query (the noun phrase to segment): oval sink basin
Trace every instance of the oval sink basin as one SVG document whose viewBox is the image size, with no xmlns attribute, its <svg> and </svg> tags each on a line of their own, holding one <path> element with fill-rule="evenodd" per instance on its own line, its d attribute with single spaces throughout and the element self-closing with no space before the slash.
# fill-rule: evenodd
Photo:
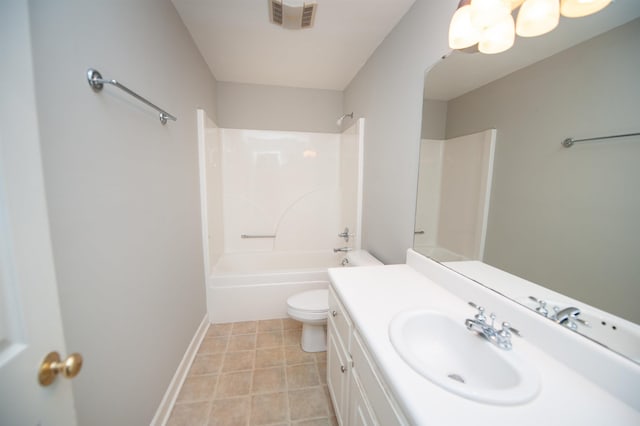
<svg viewBox="0 0 640 426">
<path fill-rule="evenodd" d="M 416 310 L 399 313 L 390 323 L 389 335 L 395 349 L 405 362 L 417 372 L 434 383 L 455 394 L 479 402 L 502 405 L 515 405 L 527 402 L 536 396 L 540 388 L 537 370 L 512 351 L 506 351 L 498 348 L 482 337 L 468 330 L 462 321 L 456 321 L 438 311 L 424 310 Z"/>
</svg>

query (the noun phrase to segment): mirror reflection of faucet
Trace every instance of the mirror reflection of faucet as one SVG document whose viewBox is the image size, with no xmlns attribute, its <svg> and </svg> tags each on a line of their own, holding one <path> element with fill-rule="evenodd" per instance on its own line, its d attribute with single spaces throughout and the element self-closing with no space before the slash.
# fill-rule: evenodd
<svg viewBox="0 0 640 426">
<path fill-rule="evenodd" d="M 535 309 L 541 315 L 567 327 L 573 330 L 578 330 L 578 323 L 590 328 L 592 326 L 586 321 L 579 317 L 581 312 L 579 308 L 573 307 L 568 307 L 562 308 L 559 306 L 553 306 L 552 309 L 553 313 L 551 315 L 547 307 L 547 302 L 543 300 L 538 299 L 533 296 L 529 296 L 529 299 L 539 304 Z"/>
<path fill-rule="evenodd" d="M 565 326 L 573 330 L 577 330 L 578 328 L 577 321 L 586 326 L 590 328 L 589 322 L 577 317 L 580 313 L 580 309 L 573 307 L 567 307 L 561 310 L 559 306 L 554 306 L 554 314 L 552 318 L 556 322 Z"/>
</svg>

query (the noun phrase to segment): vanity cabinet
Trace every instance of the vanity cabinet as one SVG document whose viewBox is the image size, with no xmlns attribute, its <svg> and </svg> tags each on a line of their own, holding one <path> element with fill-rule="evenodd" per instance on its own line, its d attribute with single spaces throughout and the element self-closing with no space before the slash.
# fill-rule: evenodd
<svg viewBox="0 0 640 426">
<path fill-rule="evenodd" d="M 342 426 L 362 426 L 377 425 L 392 426 L 408 424 L 405 420 L 378 372 L 374 362 L 368 352 L 362 338 L 355 329 L 349 316 L 334 291 L 330 288 L 329 297 L 329 316 L 327 328 L 328 335 L 327 342 L 327 383 L 334 407 L 338 423 Z"/>
</svg>

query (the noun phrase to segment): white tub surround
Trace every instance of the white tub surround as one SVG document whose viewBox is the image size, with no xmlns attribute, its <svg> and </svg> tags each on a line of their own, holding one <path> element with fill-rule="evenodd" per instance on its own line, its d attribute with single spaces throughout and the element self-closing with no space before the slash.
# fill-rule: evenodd
<svg viewBox="0 0 640 426">
<path fill-rule="evenodd" d="M 350 343 L 361 342 L 372 368 L 379 373 L 383 382 L 381 387 L 374 386 L 371 399 L 375 400 L 381 389 L 389 394 L 392 403 L 382 415 L 393 415 L 394 403 L 400 412 L 395 423 L 417 425 L 459 425 L 466 424 L 519 425 L 562 424 L 601 425 L 640 425 L 640 366 L 542 318 L 538 314 L 507 299 L 440 265 L 409 250 L 406 264 L 379 267 L 329 270 L 333 290 L 344 308 L 348 322 L 352 323 L 353 334 Z M 539 394 L 525 404 L 506 406 L 477 402 L 451 393 L 415 372 L 396 352 L 389 338 L 389 325 L 394 317 L 401 312 L 417 309 L 429 309 L 444 313 L 464 326 L 465 319 L 474 317 L 476 310 L 468 305 L 470 300 L 497 314 L 497 323 L 508 321 L 521 332 L 523 338 L 512 336 L 513 352 L 535 366 L 541 384 Z M 346 404 L 362 404 L 362 395 L 356 394 Z M 361 382 L 365 403 L 368 397 L 367 383 Z M 335 363 L 335 357 L 329 352 L 328 367 Z M 331 381 L 332 370 L 328 368 L 328 376 Z"/>
<path fill-rule="evenodd" d="M 337 234 L 346 224 L 341 223 L 340 188 L 340 134 L 228 129 L 221 129 L 223 153 L 222 157 L 224 244 L 225 253 L 260 251 L 301 251 L 333 248 L 337 241 Z"/>
</svg>

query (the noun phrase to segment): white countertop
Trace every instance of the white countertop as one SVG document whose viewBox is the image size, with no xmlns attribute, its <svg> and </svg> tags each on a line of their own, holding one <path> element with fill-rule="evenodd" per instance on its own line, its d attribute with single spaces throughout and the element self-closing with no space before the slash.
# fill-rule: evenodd
<svg viewBox="0 0 640 426">
<path fill-rule="evenodd" d="M 498 406 L 473 401 L 453 394 L 419 375 L 397 354 L 388 337 L 389 324 L 394 316 L 403 311 L 417 309 L 432 309 L 440 311 L 460 321 L 462 327 L 466 318 L 472 318 L 476 311 L 462 300 L 408 265 L 383 266 L 352 268 L 334 268 L 329 270 L 332 285 L 348 312 L 356 329 L 363 338 L 386 382 L 410 423 L 417 425 L 527 425 L 560 424 L 632 426 L 640 426 L 640 412 L 540 349 L 527 340 L 527 330 L 513 323 L 524 334 L 523 338 L 513 337 L 513 350 L 538 368 L 541 382 L 541 391 L 531 402 L 514 406 Z M 504 309 L 498 315 L 498 321 L 511 321 Z M 479 301 L 487 307 L 487 314 L 492 308 L 484 301 Z"/>
</svg>

